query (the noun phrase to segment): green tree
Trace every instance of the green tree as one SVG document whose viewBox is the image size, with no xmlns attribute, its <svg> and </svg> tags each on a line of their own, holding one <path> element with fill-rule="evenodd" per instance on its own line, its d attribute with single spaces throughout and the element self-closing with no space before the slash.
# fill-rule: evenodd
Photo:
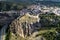
<svg viewBox="0 0 60 40">
<path fill-rule="evenodd" d="M 43 34 L 43 35 L 46 39 L 47 40 L 55 40 L 56 36 L 56 33 L 54 32 L 49 32 L 49 31 Z"/>
</svg>

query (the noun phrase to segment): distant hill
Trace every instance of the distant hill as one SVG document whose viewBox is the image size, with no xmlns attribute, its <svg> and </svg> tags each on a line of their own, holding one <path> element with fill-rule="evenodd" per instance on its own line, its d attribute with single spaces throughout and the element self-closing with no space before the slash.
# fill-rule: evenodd
<svg viewBox="0 0 60 40">
<path fill-rule="evenodd" d="M 3 1 L 1 2 L 6 2 L 17 3 L 29 4 L 37 4 L 38 3 L 46 5 L 48 4 L 49 5 L 60 5 L 60 0 L 56 1 L 58 0 L 0 0 L 0 2 Z"/>
<path fill-rule="evenodd" d="M 49 1 L 56 2 L 60 2 L 60 0 L 0 0 L 1 1 L 13 2 L 25 2 L 23 3 L 28 2 L 29 3 L 37 1 Z"/>
</svg>

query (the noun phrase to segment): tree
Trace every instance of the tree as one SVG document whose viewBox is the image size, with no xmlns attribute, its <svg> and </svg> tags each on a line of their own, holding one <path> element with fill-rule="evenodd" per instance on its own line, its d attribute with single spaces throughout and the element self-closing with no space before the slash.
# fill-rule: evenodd
<svg viewBox="0 0 60 40">
<path fill-rule="evenodd" d="M 54 32 L 49 32 L 49 31 L 43 34 L 43 35 L 46 39 L 47 40 L 55 40 L 56 36 L 56 33 Z"/>
</svg>

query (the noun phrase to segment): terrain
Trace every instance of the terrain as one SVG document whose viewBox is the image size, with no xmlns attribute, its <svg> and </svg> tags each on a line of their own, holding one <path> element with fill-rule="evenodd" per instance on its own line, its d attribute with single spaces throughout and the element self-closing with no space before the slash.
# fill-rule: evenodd
<svg viewBox="0 0 60 40">
<path fill-rule="evenodd" d="M 31 4 L 26 4 L 22 2 L 23 3 L 14 3 L 3 1 L 5 2 L 0 2 L 0 40 L 60 40 L 60 3 L 59 2 L 45 1 L 37 1 L 32 3 L 29 1 Z M 12 2 L 14 2 L 13 0 Z"/>
</svg>

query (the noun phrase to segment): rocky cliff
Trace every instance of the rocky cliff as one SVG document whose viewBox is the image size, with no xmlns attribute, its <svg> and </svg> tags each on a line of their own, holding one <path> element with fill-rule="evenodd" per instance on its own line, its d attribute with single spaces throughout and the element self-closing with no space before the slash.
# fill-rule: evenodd
<svg viewBox="0 0 60 40">
<path fill-rule="evenodd" d="M 19 17 L 13 21 L 10 25 L 10 30 L 12 33 L 20 35 L 21 37 L 25 37 L 29 36 L 36 31 L 38 31 L 39 30 L 41 26 L 39 22 L 40 20 L 39 16 L 38 15 L 36 16 L 30 15 L 28 12 L 27 14 L 23 15 L 25 16 Z"/>
</svg>

